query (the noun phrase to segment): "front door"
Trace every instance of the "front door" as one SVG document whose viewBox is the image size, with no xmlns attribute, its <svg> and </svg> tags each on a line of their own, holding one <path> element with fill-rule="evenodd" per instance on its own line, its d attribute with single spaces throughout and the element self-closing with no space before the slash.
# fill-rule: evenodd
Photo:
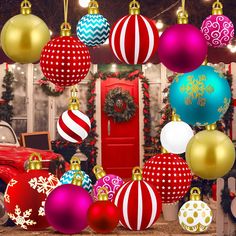
<svg viewBox="0 0 236 236">
<path fill-rule="evenodd" d="M 123 79 L 108 78 L 101 83 L 101 128 L 102 134 L 101 133 L 102 142 L 102 165 L 108 174 L 115 174 L 123 178 L 130 178 L 132 174 L 132 168 L 135 166 L 139 166 L 139 110 L 138 106 L 139 102 L 138 85 L 138 79 L 131 81 Z M 104 104 L 106 97 L 107 93 L 111 90 L 118 87 L 122 89 L 128 91 L 133 98 L 136 105 L 136 111 L 134 115 L 129 121 L 123 122 L 115 122 L 112 117 L 108 117 L 104 110 Z"/>
</svg>

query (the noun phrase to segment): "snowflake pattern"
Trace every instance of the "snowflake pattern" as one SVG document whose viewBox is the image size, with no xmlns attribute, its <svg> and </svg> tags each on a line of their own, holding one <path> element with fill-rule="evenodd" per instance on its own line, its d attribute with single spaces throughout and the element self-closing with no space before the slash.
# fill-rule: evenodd
<svg viewBox="0 0 236 236">
<path fill-rule="evenodd" d="M 22 213 L 21 210 L 18 205 L 16 205 L 15 212 L 15 214 L 9 213 L 8 214 L 10 218 L 10 219 L 14 221 L 16 225 L 20 225 L 23 229 L 27 229 L 27 226 L 34 225 L 38 224 L 34 221 L 30 219 L 27 219 L 31 216 L 32 210 L 33 209 L 29 209 Z"/>
<path fill-rule="evenodd" d="M 222 105 L 222 106 L 218 108 L 218 112 L 222 114 L 222 115 L 226 113 L 229 107 L 231 100 L 231 99 L 224 98 L 224 105 Z"/>
<path fill-rule="evenodd" d="M 41 216 L 45 216 L 45 208 L 44 210 L 45 205 L 45 201 L 42 201 L 41 206 L 38 211 L 38 215 Z"/>
<path fill-rule="evenodd" d="M 18 184 L 18 181 L 14 179 L 11 179 L 9 183 L 8 182 L 8 186 L 13 187 L 17 182 Z"/>
<path fill-rule="evenodd" d="M 4 200 L 8 203 L 10 203 L 10 197 L 8 193 L 7 195 L 7 191 L 4 195 Z"/>
<path fill-rule="evenodd" d="M 58 180 L 54 175 L 50 174 L 49 177 L 45 177 L 41 176 L 32 178 L 29 182 L 28 182 L 30 186 L 31 187 L 36 190 L 40 193 L 46 194 L 46 196 L 48 196 L 54 188 L 58 186 L 60 184 Z"/>
</svg>

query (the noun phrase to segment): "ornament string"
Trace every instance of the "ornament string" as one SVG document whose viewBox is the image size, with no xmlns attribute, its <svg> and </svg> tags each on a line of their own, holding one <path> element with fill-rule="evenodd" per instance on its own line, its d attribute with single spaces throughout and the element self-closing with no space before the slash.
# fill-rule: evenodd
<svg viewBox="0 0 236 236">
<path fill-rule="evenodd" d="M 182 0 L 182 10 L 184 14 L 185 12 L 185 0 Z"/>
<path fill-rule="evenodd" d="M 68 0 L 64 0 L 64 22 L 67 23 L 68 17 Z"/>
</svg>

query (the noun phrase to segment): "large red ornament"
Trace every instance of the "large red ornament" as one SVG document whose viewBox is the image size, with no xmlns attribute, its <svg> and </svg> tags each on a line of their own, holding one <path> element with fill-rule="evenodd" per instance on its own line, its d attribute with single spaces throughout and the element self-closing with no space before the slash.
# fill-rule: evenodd
<svg viewBox="0 0 236 236">
<path fill-rule="evenodd" d="M 61 36 L 53 39 L 45 46 L 42 52 L 40 61 L 40 65 L 43 73 L 46 78 L 53 83 L 60 86 L 69 86 L 74 85 L 78 83 L 85 78 L 88 73 L 91 63 L 89 51 L 87 47 L 78 39 L 71 36 Z"/>
<path fill-rule="evenodd" d="M 190 187 L 192 178 L 191 172 L 186 162 L 179 156 L 175 154 L 167 153 L 159 154 L 153 157 L 146 162 L 143 169 L 143 179 L 148 182 L 153 184 L 161 194 L 163 204 L 164 203 L 173 203 L 179 201 L 188 191 Z"/>
<path fill-rule="evenodd" d="M 37 170 L 37 166 L 40 167 L 40 162 L 30 160 L 30 169 L 33 165 L 33 169 L 27 172 L 17 176 L 8 183 L 4 198 L 4 202 L 6 210 L 10 218 L 15 224 L 20 226 L 24 229 L 29 230 L 41 230 L 47 228 L 49 225 L 46 219 L 44 208 L 45 201 L 50 192 L 60 184 L 59 180 L 55 176 L 44 170 L 38 169 Z M 39 154 L 32 154 L 35 155 L 39 157 Z"/>
<path fill-rule="evenodd" d="M 152 226 L 160 216 L 162 205 L 162 203 L 160 195 L 155 187 L 145 181 L 142 181 L 141 169 L 136 167 L 133 170 L 133 181 L 130 181 L 123 185 L 118 191 L 114 199 L 114 203 L 118 208 L 120 212 L 120 223 L 125 227 L 131 230 L 143 230 L 148 228 Z"/>
<path fill-rule="evenodd" d="M 125 16 L 116 22 L 112 27 L 109 40 L 110 40 L 110 45 L 114 54 L 119 60 L 128 64 L 143 64 L 147 62 L 153 55 L 157 51 L 158 45 L 159 36 L 157 28 L 153 22 L 149 19 L 139 14 L 140 10 L 139 2 L 132 1 L 130 5 L 130 15 Z"/>
</svg>

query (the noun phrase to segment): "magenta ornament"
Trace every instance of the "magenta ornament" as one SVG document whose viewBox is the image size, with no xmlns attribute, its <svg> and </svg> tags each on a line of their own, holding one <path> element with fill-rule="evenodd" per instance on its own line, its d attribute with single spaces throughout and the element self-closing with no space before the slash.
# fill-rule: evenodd
<svg viewBox="0 0 236 236">
<path fill-rule="evenodd" d="M 201 31 L 203 34 L 206 40 L 208 45 L 212 47 L 218 48 L 227 46 L 233 38 L 234 36 L 234 26 L 231 20 L 227 17 L 223 15 L 209 15 L 203 22 L 201 27 Z"/>
<path fill-rule="evenodd" d="M 80 232 L 88 226 L 87 213 L 89 208 L 93 202 L 92 198 L 87 191 L 82 188 L 82 187 L 70 184 L 66 184 L 58 187 L 50 193 L 46 201 L 45 206 L 45 211 L 47 219 L 50 225 L 56 230 L 62 233 L 67 234 L 74 234 Z"/>
<path fill-rule="evenodd" d="M 207 55 L 207 44 L 205 39 L 203 35 L 199 29 L 194 26 L 190 24 L 177 24 L 168 28 L 160 37 L 158 53 L 160 60 L 168 69 L 178 73 L 185 73 L 190 72 L 198 68 L 202 64 L 205 59 Z"/>
</svg>

